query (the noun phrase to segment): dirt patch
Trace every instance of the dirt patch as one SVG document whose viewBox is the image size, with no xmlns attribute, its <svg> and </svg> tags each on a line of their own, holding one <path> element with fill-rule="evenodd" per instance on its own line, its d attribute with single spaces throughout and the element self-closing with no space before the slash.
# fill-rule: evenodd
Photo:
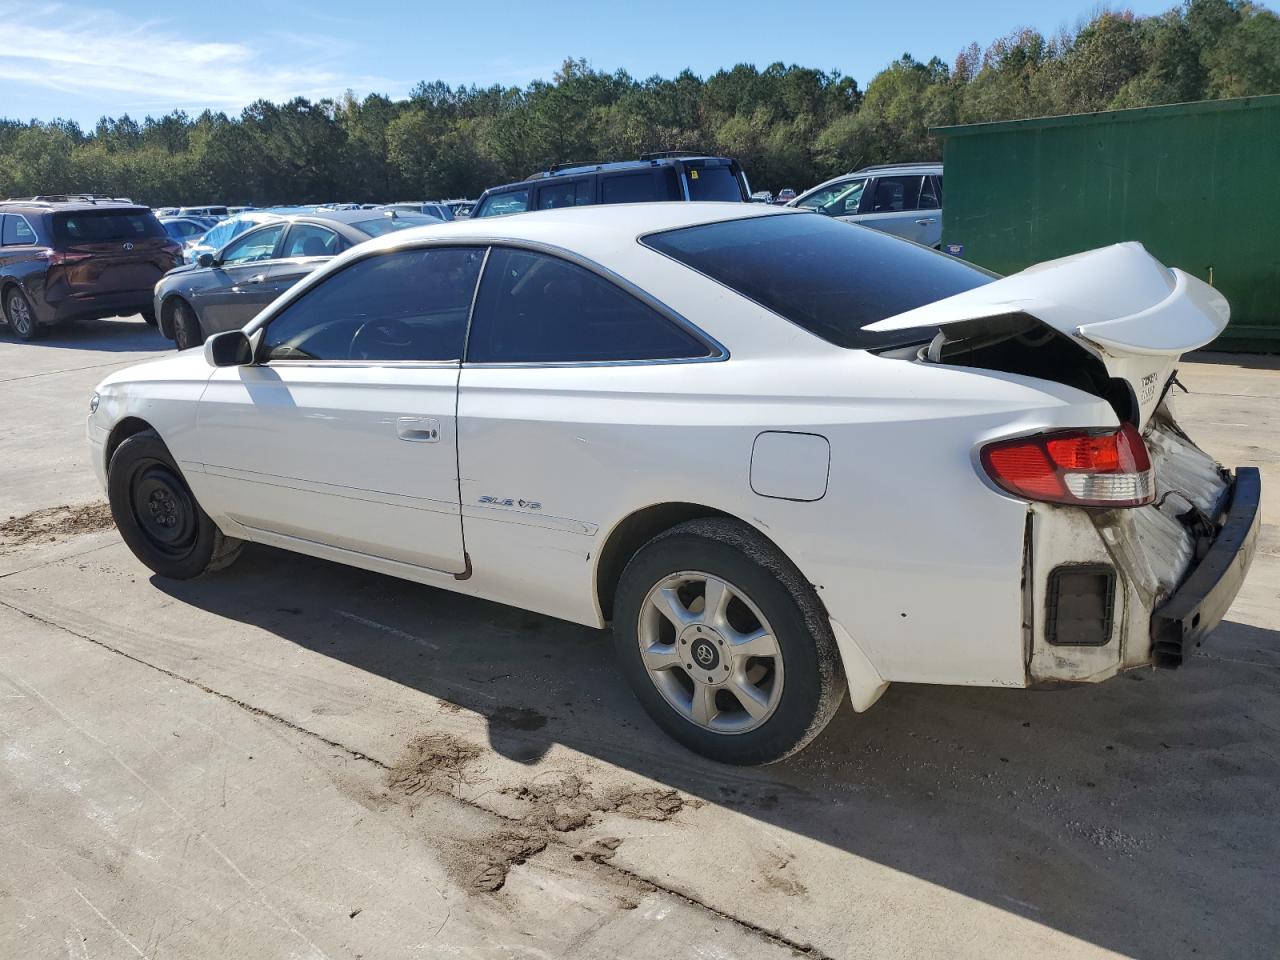
<svg viewBox="0 0 1280 960">
<path fill-rule="evenodd" d="M 570 773 L 505 787 L 496 792 L 518 802 L 515 813 L 501 813 L 510 826 L 477 842 L 464 845 L 450 870 L 466 888 L 478 892 L 496 892 L 504 887 L 510 870 L 541 853 L 557 837 L 585 829 L 595 822 L 598 814 L 612 813 L 630 818 L 661 822 L 672 819 L 692 802 L 675 790 L 614 788 L 602 792 L 580 777 Z M 387 789 L 382 799 L 386 804 L 438 793 L 461 798 L 459 787 L 467 781 L 468 767 L 483 755 L 480 748 L 446 733 L 432 733 L 414 739 L 387 775 Z M 605 836 L 581 843 L 573 852 L 574 859 L 603 862 L 612 858 L 622 839 Z"/>
<path fill-rule="evenodd" d="M 113 527 L 114 523 L 108 503 L 103 502 L 75 505 L 64 505 L 38 510 L 22 516 L 12 516 L 0 524 L 0 548 L 21 547 L 34 542 L 51 542 L 83 534 L 98 532 Z"/>
<path fill-rule="evenodd" d="M 402 757 L 388 773 L 387 782 L 390 789 L 412 797 L 437 792 L 452 793 L 463 780 L 465 767 L 479 756 L 481 751 L 477 747 L 446 734 L 428 734 L 411 741 Z"/>
<path fill-rule="evenodd" d="M 601 862 L 612 859 L 617 849 L 623 842 L 621 838 L 613 837 L 602 837 L 586 842 L 573 853 L 573 860 L 591 860 L 597 862 Z"/>
<path fill-rule="evenodd" d="M 669 820 L 678 814 L 686 805 L 686 799 L 675 790 L 634 790 L 621 789 L 610 792 L 608 800 L 609 807 L 600 807 L 632 818 L 661 822 Z"/>
<path fill-rule="evenodd" d="M 545 835 L 537 832 L 500 832 L 484 839 L 469 849 L 472 864 L 476 864 L 466 885 L 476 891 L 495 892 L 504 886 L 511 867 L 525 863 L 547 847 L 549 841 Z"/>
<path fill-rule="evenodd" d="M 788 896 L 805 896 L 808 891 L 806 885 L 788 868 L 795 858 L 790 855 L 783 856 L 773 853 L 769 853 L 761 865 L 761 875 L 765 882 L 772 888 Z"/>
<path fill-rule="evenodd" d="M 560 833 L 576 831 L 590 824 L 596 813 L 616 813 L 630 818 L 661 822 L 671 819 L 685 807 L 685 798 L 675 790 L 640 790 L 620 788 L 600 794 L 576 775 L 571 774 L 555 781 L 543 781 L 502 789 L 502 794 L 527 802 L 530 808 L 521 820 Z"/>
</svg>

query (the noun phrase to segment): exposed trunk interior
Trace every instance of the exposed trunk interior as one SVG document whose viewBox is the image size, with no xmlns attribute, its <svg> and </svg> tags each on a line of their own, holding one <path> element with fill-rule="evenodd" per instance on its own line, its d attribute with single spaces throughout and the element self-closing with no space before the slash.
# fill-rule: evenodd
<svg viewBox="0 0 1280 960">
<path fill-rule="evenodd" d="M 1126 380 L 1111 377 L 1104 363 L 1069 337 L 1024 312 L 951 323 L 941 328 L 927 346 L 890 352 L 886 355 L 914 356 L 918 361 L 969 367 L 1028 376 L 1063 384 L 1106 400 L 1122 422 L 1138 423 L 1139 409 L 1132 389 Z"/>
</svg>

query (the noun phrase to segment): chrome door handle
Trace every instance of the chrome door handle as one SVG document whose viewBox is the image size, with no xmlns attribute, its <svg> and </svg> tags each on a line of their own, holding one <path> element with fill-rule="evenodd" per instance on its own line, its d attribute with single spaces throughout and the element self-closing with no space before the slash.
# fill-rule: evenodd
<svg viewBox="0 0 1280 960">
<path fill-rule="evenodd" d="M 233 292 L 242 292 L 244 287 L 251 285 L 256 285 L 264 283 L 267 279 L 266 274 L 260 274 L 249 278 L 235 285 L 231 288 Z"/>
<path fill-rule="evenodd" d="M 926 225 L 931 224 L 937 222 L 936 218 L 926 218 L 922 219 L 918 219 L 914 222 L 918 225 Z"/>
<path fill-rule="evenodd" d="M 440 439 L 440 427 L 439 422 L 436 418 L 401 417 L 396 420 L 396 430 L 400 439 L 412 442 L 434 443 Z"/>
</svg>

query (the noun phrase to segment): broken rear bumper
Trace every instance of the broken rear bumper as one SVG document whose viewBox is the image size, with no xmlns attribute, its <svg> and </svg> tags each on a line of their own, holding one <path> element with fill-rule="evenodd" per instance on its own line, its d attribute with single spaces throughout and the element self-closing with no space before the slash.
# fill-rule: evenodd
<svg viewBox="0 0 1280 960">
<path fill-rule="evenodd" d="M 1253 559 L 1260 523 L 1261 480 L 1258 468 L 1237 468 L 1224 521 L 1206 555 L 1190 572 L 1179 587 L 1153 613 L 1151 618 L 1152 660 L 1156 667 L 1177 668 L 1185 658 L 1223 618 L 1240 589 Z"/>
</svg>

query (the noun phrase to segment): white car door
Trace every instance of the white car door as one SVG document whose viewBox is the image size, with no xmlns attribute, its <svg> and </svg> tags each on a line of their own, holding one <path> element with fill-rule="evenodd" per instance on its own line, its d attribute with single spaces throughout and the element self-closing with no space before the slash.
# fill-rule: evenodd
<svg viewBox="0 0 1280 960">
<path fill-rule="evenodd" d="M 657 397 L 673 394 L 690 374 L 686 364 L 721 356 L 720 348 L 603 275 L 548 253 L 495 245 L 491 251 L 476 300 L 459 391 L 460 492 L 468 546 L 489 597 L 554 615 L 589 618 L 591 557 L 598 544 L 599 525 L 611 519 L 636 484 L 668 482 L 667 468 L 651 459 L 656 428 L 650 420 Z M 689 496 L 701 495 L 696 488 L 686 487 Z"/>
<path fill-rule="evenodd" d="M 469 312 L 484 255 L 483 247 L 435 247 L 382 252 L 354 261 L 285 306 L 266 325 L 255 364 L 216 370 L 198 408 L 198 437 L 211 501 L 205 509 L 231 518 L 257 539 L 303 550 L 309 543 L 454 574 L 466 569 L 458 496 L 456 413 L 457 383 Z"/>
</svg>

